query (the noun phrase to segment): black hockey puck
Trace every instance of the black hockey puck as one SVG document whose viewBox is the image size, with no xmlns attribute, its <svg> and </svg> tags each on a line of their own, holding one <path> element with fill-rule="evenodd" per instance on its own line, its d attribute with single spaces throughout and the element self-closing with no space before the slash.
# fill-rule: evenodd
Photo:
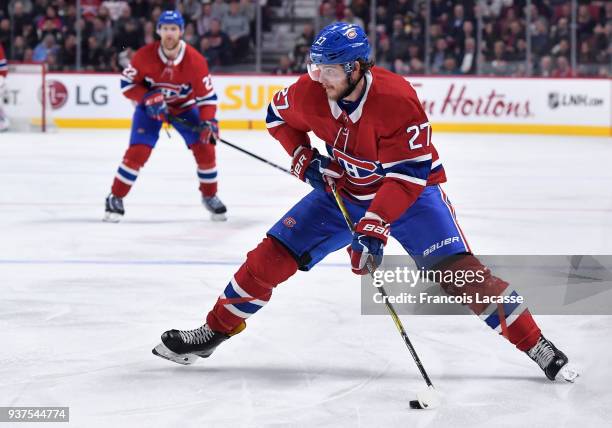
<svg viewBox="0 0 612 428">
<path fill-rule="evenodd" d="M 410 404 L 410 408 L 415 409 L 422 409 L 422 408 L 418 400 L 411 400 L 409 404 Z"/>
</svg>

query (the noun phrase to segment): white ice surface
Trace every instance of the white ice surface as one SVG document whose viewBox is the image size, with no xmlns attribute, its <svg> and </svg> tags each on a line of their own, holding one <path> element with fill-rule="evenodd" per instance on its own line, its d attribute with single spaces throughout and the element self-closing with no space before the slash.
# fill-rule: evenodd
<svg viewBox="0 0 612 428">
<path fill-rule="evenodd" d="M 226 146 L 219 146 L 220 195 L 229 207 L 229 222 L 211 223 L 199 202 L 193 159 L 178 137 L 163 137 L 125 202 L 127 215 L 121 224 L 102 224 L 103 203 L 127 143 L 128 131 L 88 131 L 51 134 L 0 134 L 0 406 L 70 406 L 70 427 L 402 427 L 406 426 L 503 427 L 530 426 L 545 427 L 606 426 L 612 418 L 610 361 L 612 317 L 536 317 L 544 332 L 581 367 L 582 375 L 574 385 L 549 383 L 531 360 L 493 333 L 476 317 L 403 317 L 404 323 L 435 385 L 443 395 L 443 406 L 434 412 L 411 410 L 408 404 L 424 383 L 388 316 L 360 316 L 359 279 L 350 273 L 344 250 L 330 256 L 310 273 L 300 273 L 276 289 L 271 303 L 249 321 L 248 329 L 220 347 L 211 358 L 185 368 L 153 356 L 150 351 L 165 329 L 197 327 L 249 249 L 253 248 L 272 224 L 308 190 L 307 186 Z M 434 138 L 449 178 L 446 188 L 474 251 L 483 254 L 612 254 L 612 139 L 439 134 Z M 222 136 L 287 167 L 289 158 L 264 132 L 227 132 Z M 391 243 L 386 253 L 401 254 L 398 244 Z"/>
</svg>

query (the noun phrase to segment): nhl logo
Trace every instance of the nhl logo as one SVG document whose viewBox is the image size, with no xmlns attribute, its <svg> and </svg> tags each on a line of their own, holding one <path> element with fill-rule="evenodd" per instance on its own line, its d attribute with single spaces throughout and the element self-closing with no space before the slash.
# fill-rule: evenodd
<svg viewBox="0 0 612 428">
<path fill-rule="evenodd" d="M 284 218 L 282 222 L 286 227 L 291 228 L 297 223 L 295 219 L 293 217 L 289 216 L 289 217 Z"/>
<path fill-rule="evenodd" d="M 551 93 L 549 93 L 548 100 L 549 107 L 552 109 L 558 108 L 560 103 L 559 98 L 559 94 L 555 92 Z"/>
<path fill-rule="evenodd" d="M 357 37 L 357 32 L 353 29 L 349 29 L 346 34 L 346 37 L 350 40 L 351 40 Z"/>
</svg>

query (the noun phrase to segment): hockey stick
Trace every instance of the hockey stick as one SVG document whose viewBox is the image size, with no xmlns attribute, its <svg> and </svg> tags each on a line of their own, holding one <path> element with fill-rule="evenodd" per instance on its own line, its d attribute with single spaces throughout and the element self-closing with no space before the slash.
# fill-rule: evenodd
<svg viewBox="0 0 612 428">
<path fill-rule="evenodd" d="M 428 387 L 428 389 L 417 394 L 417 400 L 410 401 L 411 408 L 424 409 L 432 409 L 439 405 L 439 399 L 432 383 L 405 330 L 402 323 L 393 306 L 388 300 L 388 295 L 382 286 L 376 288 L 382 294 L 385 305 L 398 330 L 414 360 L 420 372 Z M 354 232 L 354 226 L 349 213 L 337 190 L 335 183 L 331 180 L 328 180 L 337 205 L 341 212 L 351 232 Z M 376 269 L 373 264 L 371 255 L 366 259 L 366 267 L 370 275 L 373 276 Z"/>
<path fill-rule="evenodd" d="M 287 169 L 264 158 L 257 155 L 234 144 L 228 141 L 221 138 L 216 139 L 224 144 L 229 146 L 245 154 L 269 165 L 287 174 L 291 174 L 291 172 Z M 182 126 L 190 129 L 195 132 L 200 132 L 211 126 L 208 122 L 204 122 L 200 124 L 194 124 L 190 121 L 186 119 L 175 116 L 168 116 L 168 121 L 172 124 L 178 124 Z"/>
</svg>

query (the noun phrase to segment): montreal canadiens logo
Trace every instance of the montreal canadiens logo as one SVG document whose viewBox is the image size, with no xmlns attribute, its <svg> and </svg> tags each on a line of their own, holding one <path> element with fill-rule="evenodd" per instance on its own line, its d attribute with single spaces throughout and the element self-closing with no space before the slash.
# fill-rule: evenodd
<svg viewBox="0 0 612 428">
<path fill-rule="evenodd" d="M 357 37 L 357 32 L 353 29 L 349 29 L 346 34 L 346 37 L 350 40 L 351 40 Z"/>
<path fill-rule="evenodd" d="M 365 186 L 369 185 L 383 178 L 382 172 L 376 163 L 374 162 L 358 159 L 350 156 L 334 148 L 332 153 L 334 157 L 346 172 L 348 181 L 356 185 Z"/>
<path fill-rule="evenodd" d="M 296 221 L 293 217 L 289 216 L 289 217 L 284 218 L 282 222 L 286 227 L 291 228 L 296 225 L 297 222 Z"/>
<path fill-rule="evenodd" d="M 54 111 L 55 110 L 59 109 L 65 105 L 68 99 L 68 91 L 66 87 L 62 82 L 55 80 L 47 80 L 47 101 Z M 42 104 L 42 88 L 38 95 Z"/>
<path fill-rule="evenodd" d="M 175 85 L 167 83 L 156 83 L 152 86 L 161 90 L 164 96 L 165 102 L 171 102 L 187 97 L 191 92 L 191 85 Z"/>
</svg>

